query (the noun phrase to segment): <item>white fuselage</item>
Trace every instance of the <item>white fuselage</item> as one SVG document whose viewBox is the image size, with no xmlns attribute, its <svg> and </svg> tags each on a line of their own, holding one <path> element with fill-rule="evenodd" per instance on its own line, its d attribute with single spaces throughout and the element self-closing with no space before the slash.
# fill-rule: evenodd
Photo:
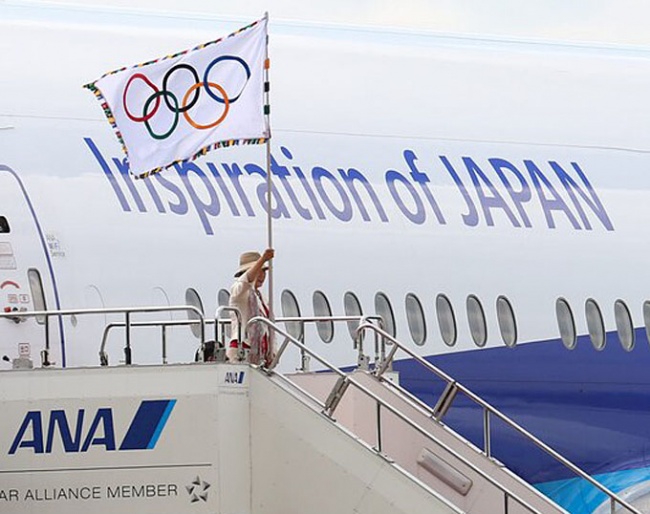
<svg viewBox="0 0 650 514">
<path fill-rule="evenodd" d="M 276 194 L 273 226 L 275 311 L 281 315 L 281 291 L 293 291 L 304 315 L 313 315 L 312 296 L 318 290 L 328 297 L 334 314 L 344 314 L 343 296 L 347 291 L 357 294 L 364 313 L 375 314 L 375 294 L 382 291 L 392 304 L 398 339 L 412 341 L 404 303 L 407 293 L 415 294 L 425 310 L 426 338 L 419 350 L 426 357 L 476 349 L 468 324 L 465 301 L 474 294 L 482 303 L 487 321 L 487 348 L 503 348 L 495 307 L 497 296 L 508 298 L 516 317 L 517 345 L 559 339 L 555 301 L 564 297 L 574 311 L 577 334 L 587 334 L 584 305 L 589 297 L 599 304 L 607 332 L 616 330 L 613 303 L 620 298 L 629 308 L 635 327 L 643 327 L 643 303 L 648 297 L 646 270 L 650 145 L 648 141 L 650 54 L 639 50 L 471 38 L 275 21 L 270 13 L 272 168 Z M 0 43 L 5 71 L 0 86 L 0 216 L 7 216 L 13 231 L 0 234 L 0 243 L 11 241 L 16 268 L 0 269 L 0 281 L 18 281 L 22 294 L 28 294 L 27 269 L 40 269 L 49 308 L 59 308 L 80 308 L 185 304 L 188 287 L 199 292 L 207 318 L 215 316 L 218 290 L 230 287 L 240 253 L 267 246 L 264 186 L 266 151 L 262 145 L 215 150 L 189 165 L 176 167 L 143 181 L 128 176 L 121 150 L 93 95 L 81 87 L 107 71 L 177 51 L 230 32 L 247 21 L 182 15 L 175 17 L 105 8 L 35 7 L 21 3 L 0 6 Z M 68 317 L 50 326 L 55 362 L 69 366 L 96 365 L 102 329 L 107 321 L 121 321 L 120 316 Z M 19 343 L 30 343 L 34 354 L 41 349 L 42 328 L 33 319 L 21 324 L 0 320 L 0 353 L 16 357 Z M 353 364 L 355 356 L 346 327 L 340 325 L 333 344 L 321 344 L 312 326 L 306 340 L 339 364 Z M 446 294 L 454 309 L 458 335 L 455 346 L 444 345 L 436 317 L 436 295 Z M 169 361 L 192 361 L 198 343 L 187 327 L 172 329 Z M 135 362 L 159 362 L 160 350 L 151 332 L 134 340 Z M 4 307 L 20 305 L 21 299 L 8 285 L 0 297 Z M 122 333 L 108 340 L 113 363 L 121 359 Z"/>
</svg>

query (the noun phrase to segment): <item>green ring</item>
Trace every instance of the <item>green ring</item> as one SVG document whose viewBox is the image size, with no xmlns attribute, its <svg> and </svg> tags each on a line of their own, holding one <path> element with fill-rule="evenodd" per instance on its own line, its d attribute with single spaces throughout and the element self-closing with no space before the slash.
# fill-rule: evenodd
<svg viewBox="0 0 650 514">
<path fill-rule="evenodd" d="M 158 140 L 163 140 L 169 137 L 173 133 L 179 122 L 179 117 L 178 100 L 172 92 L 164 90 L 162 91 L 158 91 L 151 95 L 144 104 L 143 113 L 143 117 L 146 117 L 146 114 L 151 103 L 160 96 L 165 95 L 169 96 L 175 104 L 174 115 L 175 113 L 175 118 L 171 128 L 166 133 L 159 135 L 154 133 L 150 126 L 148 119 L 145 119 L 144 124 L 151 137 Z"/>
</svg>

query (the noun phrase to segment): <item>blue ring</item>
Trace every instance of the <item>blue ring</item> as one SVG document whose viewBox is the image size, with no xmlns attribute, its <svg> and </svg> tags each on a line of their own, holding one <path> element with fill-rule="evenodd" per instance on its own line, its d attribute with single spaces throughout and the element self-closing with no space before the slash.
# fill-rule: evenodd
<svg viewBox="0 0 650 514">
<path fill-rule="evenodd" d="M 228 60 L 236 61 L 243 66 L 247 76 L 246 83 L 251 78 L 251 72 L 249 66 L 244 60 L 239 57 L 226 55 L 218 57 L 211 62 L 206 69 L 203 82 L 205 90 L 209 96 L 218 102 L 224 104 L 225 100 L 214 94 L 211 89 L 207 86 L 208 82 L 208 76 L 213 66 L 221 61 Z M 237 96 L 228 99 L 230 104 L 234 103 L 241 95 L 246 86 L 244 86 Z"/>
</svg>

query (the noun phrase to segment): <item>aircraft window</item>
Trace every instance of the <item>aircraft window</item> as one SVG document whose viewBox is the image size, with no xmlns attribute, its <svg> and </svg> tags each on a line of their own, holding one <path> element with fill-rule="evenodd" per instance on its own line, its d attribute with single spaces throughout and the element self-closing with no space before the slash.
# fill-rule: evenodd
<svg viewBox="0 0 650 514">
<path fill-rule="evenodd" d="M 453 308 L 450 301 L 446 295 L 442 294 L 438 294 L 436 298 L 436 312 L 441 336 L 445 344 L 449 346 L 455 346 L 457 339 L 457 327 Z"/>
<path fill-rule="evenodd" d="M 344 308 L 346 316 L 362 316 L 362 311 L 360 303 L 357 297 L 354 293 L 350 292 L 346 292 L 344 296 Z M 356 334 L 356 330 L 359 325 L 359 321 L 348 321 L 347 324 L 350 335 L 354 339 Z"/>
<path fill-rule="evenodd" d="M 470 332 L 476 346 L 482 347 L 486 345 L 487 341 L 487 323 L 482 305 L 479 299 L 474 295 L 469 295 L 466 301 L 466 305 Z"/>
<path fill-rule="evenodd" d="M 635 333 L 632 318 L 629 309 L 623 300 L 617 300 L 614 305 L 615 319 L 619 339 L 622 346 L 626 351 L 630 351 L 633 349 L 635 341 Z"/>
<path fill-rule="evenodd" d="M 299 306 L 295 295 L 289 290 L 282 290 L 281 299 L 281 304 L 282 312 L 284 317 L 301 317 Z M 302 340 L 303 332 L 303 322 L 285 322 L 285 326 L 288 333 L 295 339 Z"/>
<path fill-rule="evenodd" d="M 577 337 L 574 317 L 568 301 L 563 298 L 558 298 L 556 302 L 556 316 L 562 341 L 566 348 L 571 350 L 576 347 Z"/>
<path fill-rule="evenodd" d="M 587 326 L 590 338 L 595 349 L 602 350 L 606 344 L 604 323 L 601 311 L 597 303 L 594 299 L 590 298 L 585 302 L 585 313 L 587 322 Z"/>
<path fill-rule="evenodd" d="M 417 296 L 412 293 L 406 294 L 405 302 L 407 321 L 410 333 L 413 340 L 416 345 L 420 346 L 424 345 L 426 338 L 426 325 L 423 308 L 421 303 Z"/>
<path fill-rule="evenodd" d="M 384 330 L 394 337 L 396 336 L 396 331 L 395 320 L 393 310 L 388 298 L 383 292 L 378 292 L 375 296 L 375 313 L 382 318 Z"/>
<path fill-rule="evenodd" d="M 644 321 L 646 332 L 647 339 L 650 343 L 650 301 L 645 301 L 643 305 L 643 313 Z"/>
<path fill-rule="evenodd" d="M 10 233 L 10 227 L 7 218 L 3 216 L 0 216 L 0 233 Z"/>
<path fill-rule="evenodd" d="M 314 315 L 317 317 L 332 317 L 332 311 L 328 300 L 324 293 L 320 291 L 315 291 L 313 295 L 313 303 Z M 322 321 L 316 323 L 316 326 L 319 336 L 324 343 L 329 343 L 333 340 L 334 334 L 334 325 L 332 321 Z"/>
<path fill-rule="evenodd" d="M 230 298 L 230 294 L 228 290 L 224 289 L 219 289 L 217 296 L 217 303 L 219 307 L 225 306 L 229 305 Z M 230 316 L 228 312 L 222 312 L 220 318 L 221 319 L 228 319 Z"/>
<path fill-rule="evenodd" d="M 36 311 L 43 311 L 47 310 L 44 291 L 41 276 L 38 270 L 34 269 L 28 269 L 28 278 L 33 304 L 33 309 Z M 41 324 L 45 324 L 45 316 L 37 316 L 36 319 L 37 323 Z"/>
<path fill-rule="evenodd" d="M 185 301 L 186 305 L 193 306 L 197 308 L 203 313 L 204 313 L 203 305 L 200 297 L 197 291 L 192 288 L 187 288 L 185 295 Z M 190 327 L 192 333 L 195 337 L 200 338 L 201 332 L 199 324 L 191 324 Z M 200 319 L 197 314 L 193 311 L 188 311 L 188 320 L 196 320 Z"/>
<path fill-rule="evenodd" d="M 497 318 L 502 339 L 507 347 L 515 347 L 517 340 L 517 329 L 514 311 L 510 302 L 505 296 L 499 296 L 496 303 L 497 313 Z"/>
</svg>

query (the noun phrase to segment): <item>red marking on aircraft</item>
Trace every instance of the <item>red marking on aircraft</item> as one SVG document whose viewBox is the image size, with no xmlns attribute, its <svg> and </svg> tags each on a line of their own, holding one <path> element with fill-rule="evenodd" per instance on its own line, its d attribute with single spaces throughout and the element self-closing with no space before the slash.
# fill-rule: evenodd
<svg viewBox="0 0 650 514">
<path fill-rule="evenodd" d="M 2 282 L 2 284 L 0 284 L 0 289 L 4 289 L 6 286 L 10 286 L 10 285 L 16 288 L 16 289 L 20 289 L 20 285 L 15 282 L 7 280 L 7 281 Z"/>
</svg>

